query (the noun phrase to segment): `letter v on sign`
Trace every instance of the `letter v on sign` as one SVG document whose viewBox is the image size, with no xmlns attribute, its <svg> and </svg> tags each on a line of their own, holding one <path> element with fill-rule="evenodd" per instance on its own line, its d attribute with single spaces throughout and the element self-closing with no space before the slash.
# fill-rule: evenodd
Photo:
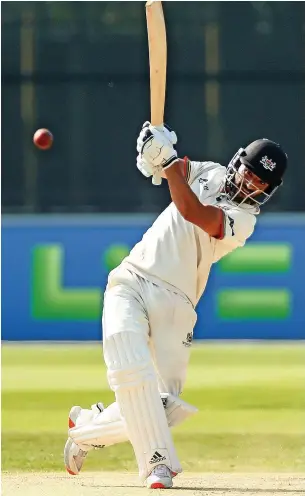
<svg viewBox="0 0 305 496">
<path fill-rule="evenodd" d="M 292 297 L 291 293 L 287 287 L 268 287 L 268 280 L 264 281 L 264 278 L 269 275 L 282 274 L 289 271 L 291 266 L 292 250 L 291 245 L 283 243 L 263 243 L 253 242 L 248 245 L 233 252 L 222 259 L 219 263 L 219 267 L 222 273 L 237 276 L 245 275 L 247 278 L 243 287 L 228 287 L 220 290 L 217 294 L 217 312 L 219 317 L 223 319 L 242 320 L 246 319 L 252 320 L 285 319 L 291 314 L 292 301 Z M 261 276 L 261 287 L 249 287 L 249 281 L 253 274 Z"/>
</svg>

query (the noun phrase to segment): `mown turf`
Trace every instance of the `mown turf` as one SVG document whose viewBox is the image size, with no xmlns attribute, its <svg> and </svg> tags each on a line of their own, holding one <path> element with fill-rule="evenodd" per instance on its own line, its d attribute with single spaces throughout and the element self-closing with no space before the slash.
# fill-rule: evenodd
<svg viewBox="0 0 305 496">
<path fill-rule="evenodd" d="M 185 470 L 197 471 L 303 471 L 305 464 L 305 344 L 234 344 L 207 344 L 194 347 L 186 386 L 183 398 L 199 407 L 200 412 L 173 431 L 178 452 Z M 74 403 L 87 407 L 100 399 L 107 404 L 113 401 L 113 395 L 108 389 L 100 345 L 4 345 L 2 349 L 2 470 L 49 471 L 63 470 L 62 450 L 66 437 L 67 412 Z M 86 470 L 136 470 L 132 448 L 126 443 L 90 453 L 86 465 Z"/>
</svg>

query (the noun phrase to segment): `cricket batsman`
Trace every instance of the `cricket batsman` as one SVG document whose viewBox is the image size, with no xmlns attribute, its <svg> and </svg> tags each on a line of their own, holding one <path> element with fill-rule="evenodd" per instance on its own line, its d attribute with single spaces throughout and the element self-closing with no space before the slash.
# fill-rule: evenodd
<svg viewBox="0 0 305 496">
<path fill-rule="evenodd" d="M 146 121 L 137 140 L 137 168 L 147 177 L 158 175 L 167 179 L 172 202 L 161 214 L 118 267 L 110 273 L 104 299 L 103 320 L 103 349 L 109 385 L 116 397 L 116 402 L 105 408 L 101 402 L 86 410 L 76 405 L 70 410 L 68 437 L 64 451 L 65 466 L 70 474 L 77 475 L 89 450 L 97 447 L 101 448 L 130 440 L 133 447 L 142 481 L 150 488 L 170 489 L 174 477 L 182 471 L 173 442 L 170 429 L 198 410 L 179 398 L 185 382 L 193 331 L 196 321 L 196 306 L 205 289 L 212 264 L 237 248 L 243 246 L 254 230 L 260 207 L 268 201 L 282 183 L 282 179 L 287 166 L 287 156 L 279 145 L 267 139 L 259 139 L 238 150 L 227 167 L 211 161 L 199 162 L 178 158 L 176 149 L 177 135 L 166 126 L 154 127 Z"/>
</svg>

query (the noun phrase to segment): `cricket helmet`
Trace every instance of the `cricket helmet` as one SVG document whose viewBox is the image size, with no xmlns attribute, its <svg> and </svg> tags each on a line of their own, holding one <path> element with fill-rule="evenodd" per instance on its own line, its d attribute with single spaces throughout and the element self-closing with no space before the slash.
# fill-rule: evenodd
<svg viewBox="0 0 305 496">
<path fill-rule="evenodd" d="M 278 144 L 270 140 L 265 139 L 259 139 L 251 143 L 245 148 L 240 148 L 230 162 L 227 168 L 225 179 L 224 191 L 228 201 L 240 204 L 247 203 L 259 208 L 262 205 L 267 202 L 277 189 L 283 182 L 283 176 L 287 167 L 288 156 Z M 268 184 L 268 188 L 256 195 L 257 189 L 254 191 L 249 191 L 249 194 L 244 194 L 243 186 L 246 185 L 244 177 L 237 185 L 235 178 L 241 165 L 245 166 L 262 181 Z"/>
</svg>

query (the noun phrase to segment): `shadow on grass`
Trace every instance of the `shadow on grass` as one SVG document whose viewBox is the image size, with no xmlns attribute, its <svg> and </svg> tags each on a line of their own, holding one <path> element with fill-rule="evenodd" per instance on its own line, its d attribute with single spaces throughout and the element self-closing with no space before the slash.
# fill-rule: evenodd
<svg viewBox="0 0 305 496">
<path fill-rule="evenodd" d="M 232 488 L 234 487 L 228 488 L 224 487 L 220 488 L 215 488 L 204 487 L 206 488 L 198 487 L 175 487 L 172 489 L 176 490 L 197 491 L 201 491 L 202 496 L 206 492 L 210 493 L 211 492 L 224 492 L 229 493 L 231 492 L 245 494 L 248 492 L 255 493 L 268 493 L 272 494 L 276 493 L 287 494 L 291 493 L 298 494 L 305 494 L 303 489 L 296 490 L 298 489 L 280 489 L 276 488 L 272 489 L 256 488 Z"/>
<path fill-rule="evenodd" d="M 292 493 L 297 494 L 305 494 L 304 489 L 297 489 L 265 488 L 253 488 L 221 487 L 194 487 L 196 486 L 189 487 L 173 486 L 172 490 L 196 491 L 200 491 L 203 496 L 206 492 L 209 494 L 212 492 L 223 492 L 228 493 L 233 492 L 236 494 L 245 494 L 249 492 L 258 494 L 262 493 L 273 494 L 278 493 L 283 495 Z M 108 488 L 127 488 L 142 489 L 146 486 L 140 485 L 94 485 L 82 483 L 81 486 L 101 489 Z"/>
</svg>

